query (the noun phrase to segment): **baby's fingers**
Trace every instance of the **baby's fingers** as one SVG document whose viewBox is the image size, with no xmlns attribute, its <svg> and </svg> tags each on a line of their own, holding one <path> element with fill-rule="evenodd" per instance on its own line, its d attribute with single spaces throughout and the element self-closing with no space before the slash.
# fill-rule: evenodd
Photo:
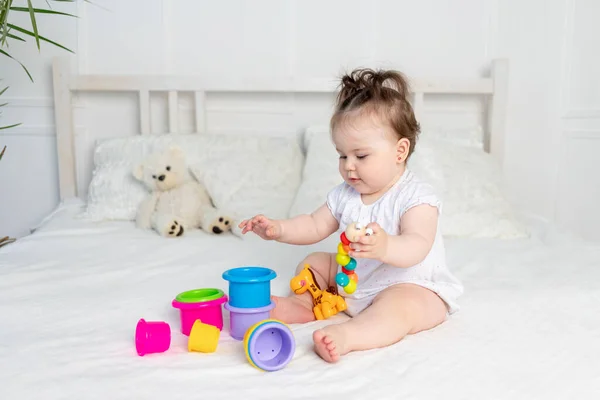
<svg viewBox="0 0 600 400">
<path fill-rule="evenodd" d="M 373 254 L 371 251 L 367 250 L 361 250 L 359 251 L 353 251 L 349 253 L 349 257 L 350 256 L 356 259 L 365 258 L 372 258 Z"/>
<path fill-rule="evenodd" d="M 375 244 L 376 240 L 376 237 L 374 236 L 363 236 L 359 238 L 358 243 L 366 245 L 371 245 Z"/>
<path fill-rule="evenodd" d="M 249 220 L 243 220 L 238 226 L 239 228 L 243 228 L 248 224 Z"/>
<path fill-rule="evenodd" d="M 350 247 L 352 250 L 353 255 L 356 252 L 363 252 L 373 247 L 371 245 L 363 244 L 361 244 L 357 242 L 353 243 L 352 243 Z"/>
</svg>

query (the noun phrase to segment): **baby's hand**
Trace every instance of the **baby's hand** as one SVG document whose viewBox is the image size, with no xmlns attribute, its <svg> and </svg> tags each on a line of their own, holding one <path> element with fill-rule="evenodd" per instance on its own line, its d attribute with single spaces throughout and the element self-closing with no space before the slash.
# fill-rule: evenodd
<svg viewBox="0 0 600 400">
<path fill-rule="evenodd" d="M 256 234 L 263 239 L 268 240 L 276 240 L 280 238 L 281 234 L 281 224 L 277 221 L 272 220 L 268 218 L 263 215 L 258 215 L 250 219 L 242 221 L 239 226 L 242 230 L 242 234 L 252 231 Z"/>
<path fill-rule="evenodd" d="M 376 223 L 370 223 L 367 227 L 367 231 L 372 230 L 372 234 L 360 237 L 358 241 L 350 244 L 351 251 L 349 252 L 349 256 L 356 258 L 366 258 L 380 260 L 381 262 L 387 253 L 388 241 L 389 235 Z"/>
</svg>

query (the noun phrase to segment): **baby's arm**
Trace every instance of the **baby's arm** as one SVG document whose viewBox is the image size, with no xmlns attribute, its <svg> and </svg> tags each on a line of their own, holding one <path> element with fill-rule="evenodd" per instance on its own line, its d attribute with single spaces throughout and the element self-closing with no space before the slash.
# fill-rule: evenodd
<svg viewBox="0 0 600 400">
<path fill-rule="evenodd" d="M 259 215 L 241 223 L 242 233 L 252 231 L 264 239 L 269 240 L 276 240 L 283 243 L 302 245 L 314 244 L 328 237 L 338 229 L 338 223 L 327 206 L 325 204 L 310 215 L 305 214 L 284 220 L 272 220 L 262 215 Z"/>
<path fill-rule="evenodd" d="M 400 234 L 396 236 L 389 235 L 388 239 L 387 250 L 383 258 L 383 262 L 397 267 L 406 268 L 414 266 L 423 261 L 430 251 L 435 239 L 438 222 L 438 208 L 424 204 L 412 208 L 405 213 L 401 219 L 401 227 Z"/>
<path fill-rule="evenodd" d="M 306 214 L 297 216 L 293 218 L 279 221 L 281 225 L 281 235 L 278 241 L 289 244 L 304 245 L 317 243 L 328 237 L 335 232 L 339 226 L 338 222 L 333 216 L 327 205 L 323 205 L 310 215 Z"/>
</svg>

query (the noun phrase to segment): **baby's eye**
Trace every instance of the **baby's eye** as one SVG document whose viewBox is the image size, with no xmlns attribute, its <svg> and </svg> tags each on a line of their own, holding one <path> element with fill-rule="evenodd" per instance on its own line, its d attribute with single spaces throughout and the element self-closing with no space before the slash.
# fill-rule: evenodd
<svg viewBox="0 0 600 400">
<path fill-rule="evenodd" d="M 155 179 L 156 179 L 156 175 L 152 175 L 152 178 Z"/>
<path fill-rule="evenodd" d="M 369 155 L 360 155 L 356 157 L 359 159 L 363 159 L 367 157 Z"/>
<path fill-rule="evenodd" d="M 348 157 L 340 155 L 339 158 L 341 159 L 345 159 Z"/>
<path fill-rule="evenodd" d="M 166 166 L 166 170 L 169 171 L 171 170 L 171 167 L 170 166 Z"/>
</svg>

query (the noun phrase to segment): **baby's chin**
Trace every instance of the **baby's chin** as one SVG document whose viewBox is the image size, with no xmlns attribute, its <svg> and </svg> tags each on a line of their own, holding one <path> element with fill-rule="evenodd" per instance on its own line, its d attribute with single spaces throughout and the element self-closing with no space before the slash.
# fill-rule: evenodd
<svg viewBox="0 0 600 400">
<path fill-rule="evenodd" d="M 347 178 L 346 183 L 353 187 L 355 190 L 361 194 L 368 195 L 376 192 L 376 190 L 374 190 L 362 180 L 354 181 L 348 179 Z"/>
</svg>

